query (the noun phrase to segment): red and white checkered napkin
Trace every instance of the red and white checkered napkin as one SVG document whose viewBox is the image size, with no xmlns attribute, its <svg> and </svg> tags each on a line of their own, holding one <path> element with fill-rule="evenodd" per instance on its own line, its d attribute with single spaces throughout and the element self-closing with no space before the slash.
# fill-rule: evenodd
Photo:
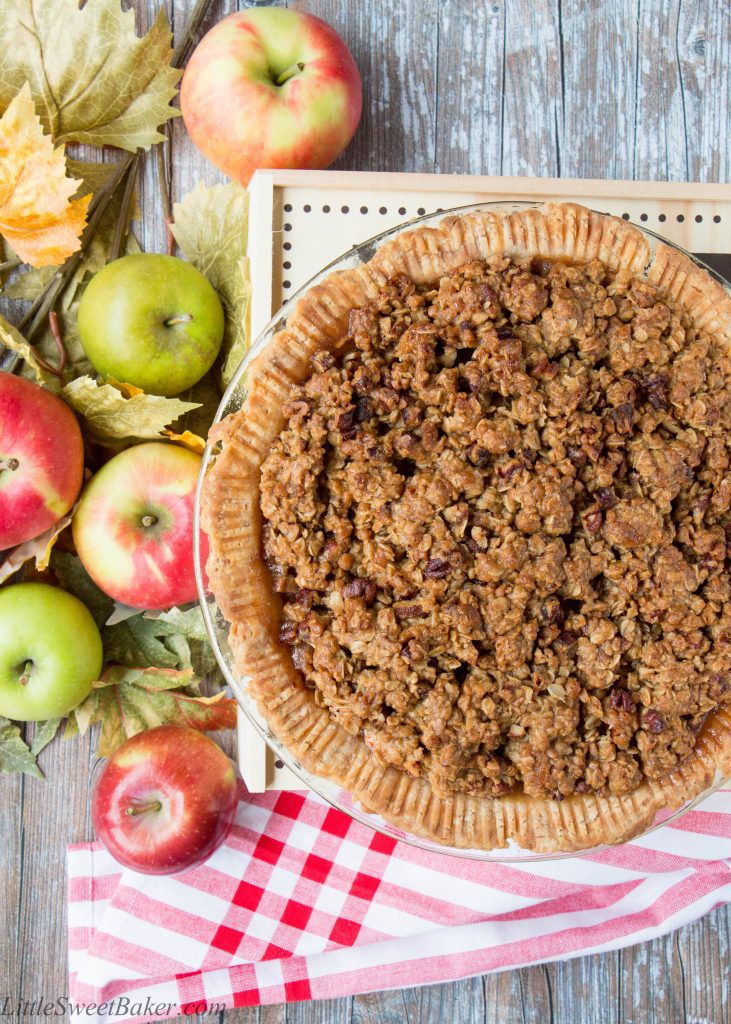
<svg viewBox="0 0 731 1024">
<path fill-rule="evenodd" d="M 236 824 L 226 843 L 204 865 L 176 877 L 150 877 L 121 869 L 98 844 L 81 844 L 69 848 L 70 995 L 73 1003 L 108 1003 L 99 1016 L 151 1020 L 210 1007 L 253 1005 L 326 997 L 457 979 L 480 973 L 614 949 L 663 934 L 731 899 L 731 786 L 716 793 L 676 823 L 629 844 L 589 856 L 529 864 L 488 864 L 423 852 L 371 831 L 307 793 L 247 794 L 243 786 Z"/>
</svg>

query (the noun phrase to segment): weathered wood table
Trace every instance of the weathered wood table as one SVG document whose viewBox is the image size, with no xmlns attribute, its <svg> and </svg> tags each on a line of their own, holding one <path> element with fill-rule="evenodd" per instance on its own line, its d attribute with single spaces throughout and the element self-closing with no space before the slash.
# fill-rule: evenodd
<svg viewBox="0 0 731 1024">
<path fill-rule="evenodd" d="M 346 169 L 714 181 L 731 182 L 731 5 L 723 0 L 505 0 L 298 0 L 288 5 L 321 15 L 338 29 L 353 51 L 364 81 L 364 117 L 354 141 L 335 166 Z M 615 953 L 426 988 L 226 1013 L 226 1024 L 434 1022 L 525 1022 L 671 1024 L 727 1024 L 730 1012 L 731 913 L 723 907 L 671 936 Z M 0 907 L 0 997 L 55 998 L 66 992 L 65 843 L 92 838 L 88 798 L 98 770 L 88 738 L 54 742 L 40 757 L 49 779 L 0 778 Z M 180 199 L 199 179 L 211 184 L 221 177 L 192 147 L 179 120 L 172 131 L 172 195 Z M 144 219 L 137 231 L 148 251 L 164 251 L 164 225 L 154 168 L 150 160 L 140 184 Z M 191 0 L 165 0 L 174 29 L 179 33 L 192 6 Z M 235 9 L 235 0 L 213 1 L 206 26 Z M 164 0 L 135 0 L 141 27 Z"/>
</svg>

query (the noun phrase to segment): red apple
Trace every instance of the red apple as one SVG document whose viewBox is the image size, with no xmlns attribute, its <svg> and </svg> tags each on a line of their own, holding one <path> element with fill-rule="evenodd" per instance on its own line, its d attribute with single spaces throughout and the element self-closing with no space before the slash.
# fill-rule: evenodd
<svg viewBox="0 0 731 1024">
<path fill-rule="evenodd" d="M 193 516 L 195 491 L 201 460 L 197 454 L 174 444 L 151 442 L 128 448 L 107 462 L 86 486 L 72 524 L 74 542 L 79 556 L 88 573 L 102 590 L 117 601 L 135 608 L 158 609 L 186 603 L 196 598 L 193 547 Z M 202 558 L 207 558 L 207 540 L 201 534 Z"/>
<path fill-rule="evenodd" d="M 230 15 L 209 31 L 191 56 L 181 85 L 181 108 L 188 133 L 201 152 L 227 175 L 245 185 L 257 168 L 323 168 L 329 165 L 349 143 L 360 120 L 362 95 L 360 75 L 346 44 L 330 25 L 313 15 L 280 7 L 251 9 Z"/>
<path fill-rule="evenodd" d="M 82 485 L 84 456 L 81 432 L 74 414 L 63 401 L 41 386 L 6 372 L 0 372 L 0 550 L 16 546 L 46 531 L 72 507 Z"/>
<path fill-rule="evenodd" d="M 187 726 L 165 725 L 139 733 L 125 742 L 107 763 L 96 785 L 92 799 L 92 819 L 98 838 L 122 865 L 147 874 L 165 874 L 183 871 L 202 862 L 222 843 L 234 819 L 237 802 L 237 787 L 233 764 L 218 745 L 205 735 Z"/>
</svg>

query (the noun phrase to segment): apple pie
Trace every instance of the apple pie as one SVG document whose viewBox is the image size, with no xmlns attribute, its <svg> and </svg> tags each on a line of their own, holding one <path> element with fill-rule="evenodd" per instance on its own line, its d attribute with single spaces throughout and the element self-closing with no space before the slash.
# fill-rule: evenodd
<svg viewBox="0 0 731 1024">
<path fill-rule="evenodd" d="M 461 848 L 494 849 L 512 842 L 537 852 L 570 851 L 627 839 L 731 771 L 731 473 L 731 298 L 719 283 L 680 252 L 661 242 L 654 251 L 635 226 L 569 203 L 512 212 L 476 211 L 397 234 L 359 268 L 333 273 L 304 294 L 287 323 L 250 366 L 246 403 L 213 430 L 216 453 L 202 492 L 211 590 L 230 625 L 229 640 L 237 668 L 274 733 L 308 771 L 338 782 L 359 804 L 413 834 Z"/>
</svg>

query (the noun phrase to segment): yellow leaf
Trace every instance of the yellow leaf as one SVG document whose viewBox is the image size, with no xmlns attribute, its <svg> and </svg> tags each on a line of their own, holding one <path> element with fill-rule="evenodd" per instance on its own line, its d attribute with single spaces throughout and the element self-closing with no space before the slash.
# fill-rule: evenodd
<svg viewBox="0 0 731 1024">
<path fill-rule="evenodd" d="M 132 398 L 136 395 L 144 394 L 143 390 L 132 384 L 127 382 L 121 382 L 111 377 L 106 381 L 119 390 L 127 398 Z"/>
<path fill-rule="evenodd" d="M 205 440 L 188 430 L 178 434 L 166 429 L 162 433 L 173 442 L 177 443 L 199 455 L 203 454 L 205 447 Z"/>
<path fill-rule="evenodd" d="M 12 575 L 29 559 L 34 558 L 36 571 L 45 571 L 48 567 L 53 548 L 60 533 L 70 524 L 75 508 L 68 514 L 42 534 L 21 544 L 10 551 L 0 566 L 0 585 Z"/>
<path fill-rule="evenodd" d="M 79 248 L 81 234 L 85 225 L 90 196 L 71 200 L 81 182 L 67 176 L 63 146 L 54 149 L 52 139 L 44 134 L 34 107 L 29 86 L 25 84 L 0 119 L 0 232 L 22 260 L 36 267 L 58 265 Z"/>
</svg>

